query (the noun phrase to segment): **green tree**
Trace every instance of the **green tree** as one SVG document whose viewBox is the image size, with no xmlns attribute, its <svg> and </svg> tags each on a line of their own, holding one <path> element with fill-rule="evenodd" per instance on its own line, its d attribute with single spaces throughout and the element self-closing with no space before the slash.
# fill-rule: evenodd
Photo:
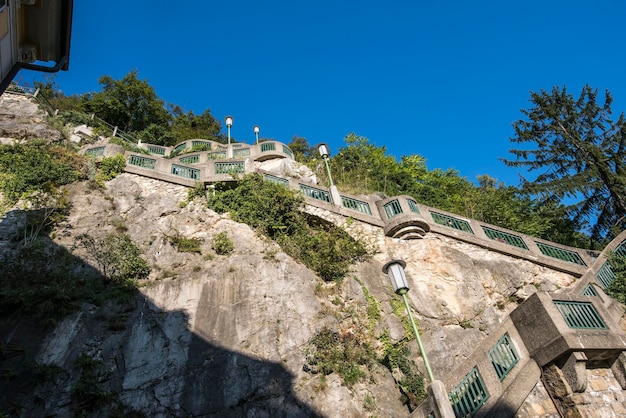
<svg viewBox="0 0 626 418">
<path fill-rule="evenodd" d="M 551 92 L 531 92 L 532 108 L 522 111 L 526 118 L 514 122 L 515 135 L 510 141 L 526 146 L 510 150 L 515 159 L 502 159 L 508 166 L 525 168 L 530 172 L 537 172 L 535 180 L 523 180 L 522 187 L 524 191 L 538 197 L 541 202 L 568 202 L 567 210 L 576 227 L 580 228 L 589 223 L 592 237 L 596 240 L 614 236 L 616 232 L 626 227 L 626 122 L 623 113 L 615 121 L 611 117 L 612 95 L 606 91 L 603 103 L 599 103 L 597 90 L 585 85 L 579 98 L 575 99 L 565 88 L 554 87 Z"/>
<path fill-rule="evenodd" d="M 191 139 L 208 139 L 220 142 L 226 142 L 221 133 L 221 125 L 219 121 L 214 118 L 210 112 L 210 109 L 206 109 L 202 114 L 198 115 L 191 111 L 186 112 L 179 106 L 174 106 L 170 107 L 173 118 L 171 126 L 171 133 L 176 143 Z M 172 144 L 163 144 L 166 145 L 174 145 Z"/>
<path fill-rule="evenodd" d="M 102 119 L 113 125 L 117 126 L 124 131 L 133 132 L 143 131 L 152 124 L 167 126 L 170 120 L 170 115 L 165 107 L 164 101 L 157 96 L 153 87 L 145 80 L 139 80 L 137 69 L 130 72 L 120 80 L 116 80 L 107 75 L 103 76 L 98 80 L 103 90 L 99 92 L 86 94 L 82 97 L 85 110 L 96 114 Z"/>
<path fill-rule="evenodd" d="M 299 162 L 305 163 L 313 159 L 318 155 L 316 147 L 309 144 L 306 138 L 294 135 L 291 141 L 288 146 L 294 154 L 294 159 Z"/>
</svg>

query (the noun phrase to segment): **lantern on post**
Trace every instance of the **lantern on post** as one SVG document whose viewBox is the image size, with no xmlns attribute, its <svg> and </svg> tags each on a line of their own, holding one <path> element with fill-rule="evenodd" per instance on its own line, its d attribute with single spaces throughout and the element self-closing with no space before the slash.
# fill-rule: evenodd
<svg viewBox="0 0 626 418">
<path fill-rule="evenodd" d="M 402 296 L 418 345 L 422 357 L 424 361 L 427 372 L 430 382 L 434 381 L 433 374 L 428 360 L 427 355 L 422 343 L 418 329 L 411 313 L 406 294 L 409 290 L 408 284 L 405 273 L 404 268 L 407 264 L 402 260 L 392 260 L 384 265 L 382 269 L 383 273 L 388 275 L 395 293 Z"/>
</svg>

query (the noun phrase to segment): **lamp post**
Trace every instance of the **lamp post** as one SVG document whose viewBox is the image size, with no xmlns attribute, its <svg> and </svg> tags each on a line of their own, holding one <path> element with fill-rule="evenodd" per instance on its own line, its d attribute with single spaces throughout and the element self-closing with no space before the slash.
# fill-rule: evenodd
<svg viewBox="0 0 626 418">
<path fill-rule="evenodd" d="M 435 380 L 428 360 L 427 355 L 422 343 L 419 332 L 416 325 L 411 312 L 406 295 L 409 289 L 404 269 L 406 263 L 402 260 L 392 260 L 384 265 L 382 271 L 388 275 L 395 293 L 402 296 L 419 348 L 422 357 L 424 361 L 427 373 L 431 383 Z"/>
<path fill-rule="evenodd" d="M 234 121 L 234 118 L 231 116 L 226 116 L 224 119 L 227 128 L 228 136 L 228 145 L 230 145 L 231 141 L 230 130 Z"/>
<path fill-rule="evenodd" d="M 260 127 L 258 125 L 255 125 L 253 128 L 253 130 L 255 134 L 256 139 L 256 143 L 257 145 L 259 141 L 259 137 Z"/>
<path fill-rule="evenodd" d="M 318 151 L 320 155 L 323 159 L 325 163 L 330 184 L 331 187 L 335 186 L 334 185 L 328 161 L 329 157 L 329 152 L 328 147 L 326 143 L 320 143 L 317 147 Z"/>
</svg>

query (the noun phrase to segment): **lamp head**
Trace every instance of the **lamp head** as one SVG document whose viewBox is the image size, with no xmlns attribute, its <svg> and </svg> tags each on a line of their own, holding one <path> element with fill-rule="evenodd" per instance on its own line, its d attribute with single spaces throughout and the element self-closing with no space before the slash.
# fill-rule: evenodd
<svg viewBox="0 0 626 418">
<path fill-rule="evenodd" d="M 226 116 L 224 119 L 226 125 L 229 129 L 231 127 L 234 121 L 234 118 L 231 116 Z"/>
<path fill-rule="evenodd" d="M 325 143 L 320 143 L 317 147 L 319 153 L 322 158 L 325 158 L 329 156 L 329 152 L 328 145 Z"/>
<path fill-rule="evenodd" d="M 400 294 L 406 293 L 409 289 L 408 284 L 404 270 L 406 263 L 402 260 L 392 260 L 384 265 L 382 269 L 383 273 L 388 275 L 395 293 Z"/>
<path fill-rule="evenodd" d="M 256 124 L 253 128 L 254 133 L 257 134 L 260 132 L 260 127 L 257 125 Z"/>
</svg>

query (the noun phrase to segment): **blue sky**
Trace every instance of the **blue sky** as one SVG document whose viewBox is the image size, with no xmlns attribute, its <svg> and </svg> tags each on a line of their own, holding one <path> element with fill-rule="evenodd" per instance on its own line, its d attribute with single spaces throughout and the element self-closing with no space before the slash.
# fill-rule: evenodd
<svg viewBox="0 0 626 418">
<path fill-rule="evenodd" d="M 232 136 L 242 142 L 254 143 L 253 124 L 261 126 L 261 136 L 289 143 L 293 135 L 304 136 L 312 145 L 326 141 L 333 152 L 345 145 L 343 138 L 353 131 L 396 156 L 418 154 L 426 158 L 429 169 L 455 169 L 473 182 L 479 174 L 488 174 L 510 185 L 518 185 L 518 170 L 506 167 L 498 158 L 510 156 L 512 123 L 522 117 L 520 109 L 529 107 L 529 92 L 565 85 L 577 96 L 584 83 L 613 94 L 615 117 L 626 109 L 626 4 L 623 0 L 569 1 L 418 1 L 322 0 L 314 2 L 233 0 L 220 2 L 193 0 L 184 2 L 132 0 L 117 6 L 113 2 L 75 1 L 70 70 L 55 79 L 65 94 L 99 91 L 98 77 L 106 74 L 118 79 L 135 68 L 163 100 L 201 114 L 207 107 L 219 121 L 229 114 L 234 117 Z M 24 71 L 16 78 L 28 81 L 34 74 Z"/>
</svg>

